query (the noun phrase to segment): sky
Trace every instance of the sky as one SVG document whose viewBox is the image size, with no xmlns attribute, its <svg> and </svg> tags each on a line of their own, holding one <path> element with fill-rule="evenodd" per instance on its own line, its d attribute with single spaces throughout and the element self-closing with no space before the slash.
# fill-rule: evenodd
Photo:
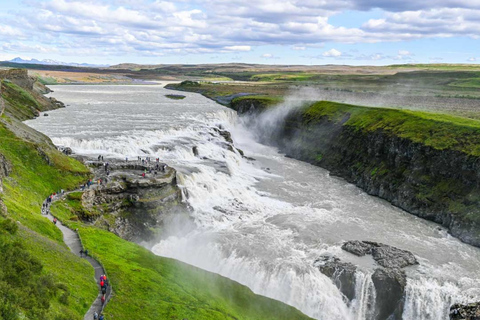
<svg viewBox="0 0 480 320">
<path fill-rule="evenodd" d="M 480 63 L 480 0 L 253 0 L 51 0 L 0 0 L 0 60 L 8 60 L 17 57 L 28 59 L 50 59 L 67 62 L 115 65 L 121 63 L 156 64 L 247 63 L 290 65 L 294 64 L 309 65 L 341 64 L 352 65 L 383 65 L 413 63 Z"/>
</svg>

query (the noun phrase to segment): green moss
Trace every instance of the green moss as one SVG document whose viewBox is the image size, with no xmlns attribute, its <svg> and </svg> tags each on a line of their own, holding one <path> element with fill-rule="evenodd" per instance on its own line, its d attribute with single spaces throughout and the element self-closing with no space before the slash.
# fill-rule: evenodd
<svg viewBox="0 0 480 320">
<path fill-rule="evenodd" d="M 278 104 L 284 101 L 282 97 L 274 96 L 251 95 L 247 96 L 243 96 L 234 98 L 231 102 L 231 104 L 233 107 L 243 102 L 252 102 L 256 105 L 263 108 L 267 108 Z"/>
<path fill-rule="evenodd" d="M 415 111 L 380 108 L 362 107 L 326 101 L 320 101 L 310 106 L 303 111 L 303 118 L 305 123 L 310 124 L 317 122 L 325 118 L 335 122 L 339 122 L 365 132 L 370 132 L 378 130 L 382 130 L 387 133 L 441 150 L 448 149 L 459 151 L 476 156 L 480 156 L 480 121 L 462 118 L 449 115 Z"/>
</svg>

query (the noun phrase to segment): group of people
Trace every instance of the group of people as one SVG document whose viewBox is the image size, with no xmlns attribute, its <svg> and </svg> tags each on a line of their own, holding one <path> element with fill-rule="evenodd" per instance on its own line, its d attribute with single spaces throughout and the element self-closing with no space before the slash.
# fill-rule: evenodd
<svg viewBox="0 0 480 320">
<path fill-rule="evenodd" d="M 154 168 L 152 167 L 145 168 L 143 174 L 142 172 L 142 177 L 145 178 L 147 173 L 157 175 L 157 171 L 166 172 L 167 166 L 167 164 L 160 164 L 159 162 L 159 158 L 156 158 L 156 164 Z M 142 159 L 140 156 L 139 159 L 140 160 L 142 161 L 142 165 L 148 165 L 149 161 L 151 161 L 149 157 L 145 158 L 147 159 Z"/>
<path fill-rule="evenodd" d="M 60 196 L 64 194 L 64 190 L 62 188 L 60 191 L 50 194 L 44 201 L 42 205 L 41 213 L 44 215 L 46 215 L 50 212 L 50 208 L 51 204 L 56 196 L 59 195 L 61 195 Z M 56 221 L 53 222 L 56 224 Z"/>
<path fill-rule="evenodd" d="M 100 276 L 99 281 L 100 288 L 102 295 L 101 300 L 102 306 L 105 304 L 106 300 L 106 296 L 108 283 L 107 276 L 104 274 Z M 104 317 L 101 313 L 100 315 L 95 311 L 93 318 L 95 320 L 104 320 Z M 102 309 L 103 311 L 103 306 Z"/>
</svg>

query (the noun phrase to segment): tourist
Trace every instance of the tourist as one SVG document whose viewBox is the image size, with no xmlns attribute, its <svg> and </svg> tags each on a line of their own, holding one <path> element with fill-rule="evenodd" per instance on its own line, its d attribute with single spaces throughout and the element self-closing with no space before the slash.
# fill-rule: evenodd
<svg viewBox="0 0 480 320">
<path fill-rule="evenodd" d="M 83 255 L 84 252 L 82 248 L 79 253 L 80 253 L 80 256 L 82 259 Z"/>
<path fill-rule="evenodd" d="M 84 252 L 84 253 L 87 258 L 88 254 L 88 249 L 85 249 Z"/>
<path fill-rule="evenodd" d="M 55 217 L 54 217 L 53 222 L 56 226 L 57 220 L 57 218 Z"/>
<path fill-rule="evenodd" d="M 95 310 L 93 317 L 94 320 L 98 320 L 98 314 Z"/>
<path fill-rule="evenodd" d="M 100 315 L 99 320 L 104 320 L 104 315 Z M 102 305 L 104 302 L 104 297 L 102 297 L 103 301 L 102 299 Z"/>
</svg>

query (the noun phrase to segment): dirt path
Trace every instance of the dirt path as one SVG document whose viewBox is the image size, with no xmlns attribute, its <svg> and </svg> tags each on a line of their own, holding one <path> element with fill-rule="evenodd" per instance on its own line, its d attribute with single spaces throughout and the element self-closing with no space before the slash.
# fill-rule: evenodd
<svg viewBox="0 0 480 320">
<path fill-rule="evenodd" d="M 105 271 L 101 264 L 90 256 L 85 257 L 85 255 L 81 256 L 79 251 L 84 250 L 81 242 L 77 232 L 74 231 L 67 227 L 57 220 L 56 225 L 61 231 L 63 235 L 64 243 L 69 247 L 73 254 L 80 256 L 85 259 L 91 264 L 95 271 L 95 280 L 98 286 L 98 293 L 97 297 L 84 317 L 84 320 L 94 320 L 93 316 L 96 311 L 99 315 L 102 313 L 103 309 L 108 302 L 111 296 L 112 290 L 111 285 L 107 286 L 107 291 L 105 297 L 105 303 L 103 306 L 101 300 L 102 296 L 99 281 L 101 275 L 106 275 Z M 53 222 L 54 216 L 50 212 L 49 206 L 47 206 L 47 209 L 42 212 L 49 220 Z M 61 197 L 54 197 L 52 201 L 56 201 L 61 199 Z"/>
</svg>

